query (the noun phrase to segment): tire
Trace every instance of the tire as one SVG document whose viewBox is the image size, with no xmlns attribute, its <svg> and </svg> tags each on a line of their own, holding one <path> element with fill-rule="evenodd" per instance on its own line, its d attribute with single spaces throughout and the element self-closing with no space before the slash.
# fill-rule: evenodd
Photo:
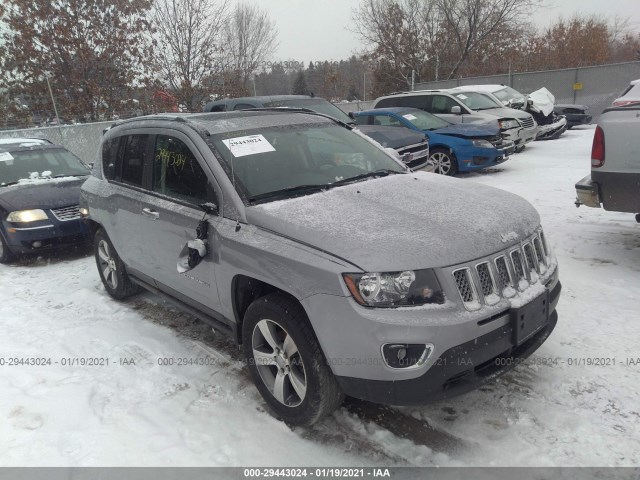
<svg viewBox="0 0 640 480">
<path fill-rule="evenodd" d="M 434 173 L 451 176 L 455 175 L 458 171 L 457 161 L 455 157 L 448 149 L 440 148 L 434 148 L 430 153 L 427 164 L 432 166 L 435 168 Z"/>
<path fill-rule="evenodd" d="M 294 300 L 280 293 L 273 293 L 255 300 L 247 309 L 242 326 L 243 347 L 246 360 L 254 383 L 274 416 L 293 426 L 309 426 L 331 413 L 342 404 L 344 397 L 326 361 L 306 315 L 301 306 Z"/>
<path fill-rule="evenodd" d="M 131 281 L 126 271 L 126 267 L 118 255 L 105 231 L 99 228 L 94 237 L 94 254 L 99 274 L 103 284 L 109 295 L 118 300 L 122 300 L 140 291 L 140 287 Z"/>
<path fill-rule="evenodd" d="M 11 251 L 8 246 L 5 240 L 2 232 L 0 232 L 0 263 L 7 264 L 11 262 L 15 259 L 15 255 Z"/>
</svg>

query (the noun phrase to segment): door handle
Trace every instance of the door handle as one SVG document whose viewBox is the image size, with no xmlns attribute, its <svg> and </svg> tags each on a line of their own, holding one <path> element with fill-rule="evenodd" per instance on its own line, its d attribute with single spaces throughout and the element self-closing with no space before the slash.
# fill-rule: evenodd
<svg viewBox="0 0 640 480">
<path fill-rule="evenodd" d="M 159 214 L 157 211 L 149 209 L 150 208 L 143 208 L 142 213 L 143 215 L 155 220 L 159 219 Z"/>
</svg>

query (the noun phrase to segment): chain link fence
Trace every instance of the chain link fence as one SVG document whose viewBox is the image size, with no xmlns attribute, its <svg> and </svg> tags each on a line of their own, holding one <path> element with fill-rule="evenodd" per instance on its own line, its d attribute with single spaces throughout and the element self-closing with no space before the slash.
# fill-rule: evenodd
<svg viewBox="0 0 640 480">
<path fill-rule="evenodd" d="M 415 90 L 432 89 L 444 89 L 467 85 L 488 84 L 501 84 L 508 85 L 522 93 L 528 94 L 544 86 L 555 96 L 557 105 L 565 103 L 587 105 L 594 118 L 594 124 L 598 120 L 600 113 L 612 103 L 628 85 L 630 81 L 640 78 L 640 61 L 631 62 L 598 66 L 536 72 L 516 73 L 421 83 L 416 84 Z"/>
</svg>

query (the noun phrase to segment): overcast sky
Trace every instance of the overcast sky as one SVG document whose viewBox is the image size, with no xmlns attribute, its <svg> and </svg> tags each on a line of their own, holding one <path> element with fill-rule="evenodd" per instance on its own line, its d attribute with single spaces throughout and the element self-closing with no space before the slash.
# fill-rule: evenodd
<svg viewBox="0 0 640 480">
<path fill-rule="evenodd" d="M 356 35 L 349 30 L 352 9 L 360 4 L 360 0 L 244 0 L 254 3 L 267 10 L 275 21 L 279 32 L 279 47 L 273 56 L 273 60 L 293 60 L 307 63 L 312 60 L 338 60 L 348 58 L 351 54 L 360 52 L 363 48 Z M 549 7 L 536 12 L 533 19 L 540 26 L 547 26 L 560 16 L 568 17 L 575 13 L 629 17 L 636 28 L 640 29 L 640 2 L 636 0 L 546 0 Z"/>
</svg>

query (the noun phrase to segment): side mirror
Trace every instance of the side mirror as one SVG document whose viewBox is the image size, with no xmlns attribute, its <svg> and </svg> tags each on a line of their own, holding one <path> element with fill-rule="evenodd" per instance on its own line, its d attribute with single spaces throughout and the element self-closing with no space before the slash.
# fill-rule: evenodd
<svg viewBox="0 0 640 480">
<path fill-rule="evenodd" d="M 219 211 L 218 207 L 215 203 L 211 202 L 207 202 L 199 205 L 202 210 L 207 213 L 213 215 L 218 215 Z"/>
<path fill-rule="evenodd" d="M 353 120 L 355 120 L 355 117 L 354 112 L 350 111 L 352 112 L 348 112 L 348 116 Z"/>
<path fill-rule="evenodd" d="M 461 108 L 460 106 L 453 106 L 451 109 L 451 113 L 453 114 L 460 115 L 462 113 Z"/>
<path fill-rule="evenodd" d="M 112 163 L 111 163 L 107 166 L 106 177 L 107 175 L 107 180 L 113 180 L 115 176 L 115 165 Z"/>
</svg>

